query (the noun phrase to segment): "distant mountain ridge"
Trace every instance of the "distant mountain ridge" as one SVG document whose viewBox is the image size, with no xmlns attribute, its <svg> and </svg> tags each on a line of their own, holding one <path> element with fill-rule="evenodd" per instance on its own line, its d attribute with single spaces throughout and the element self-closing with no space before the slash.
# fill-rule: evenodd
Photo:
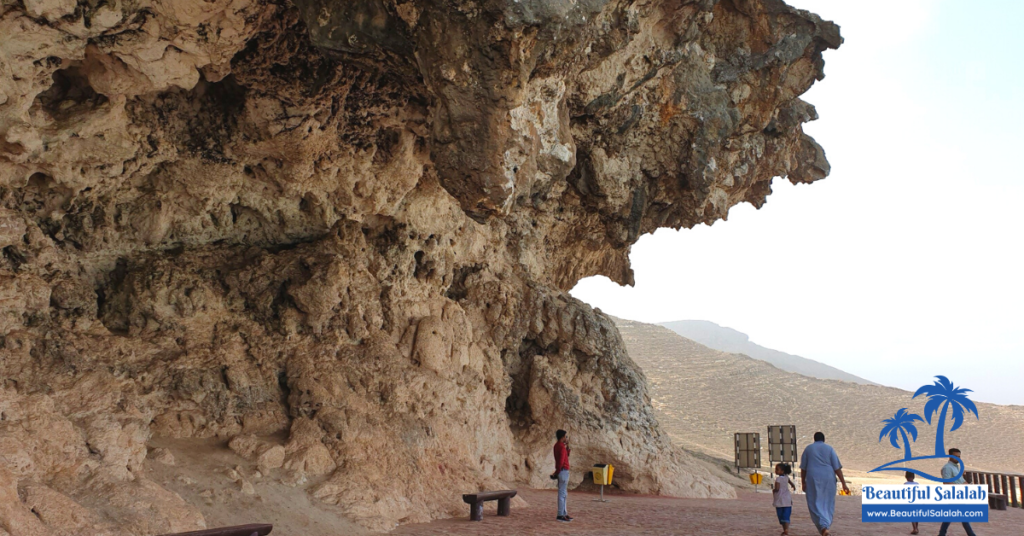
<svg viewBox="0 0 1024 536">
<path fill-rule="evenodd" d="M 840 380 L 867 385 L 879 385 L 872 382 L 841 370 L 807 358 L 764 347 L 750 341 L 749 336 L 735 329 L 722 326 L 706 320 L 682 320 L 658 324 L 682 336 L 714 350 L 745 355 L 749 357 L 767 362 L 785 371 L 792 372 L 815 378 Z"/>
</svg>

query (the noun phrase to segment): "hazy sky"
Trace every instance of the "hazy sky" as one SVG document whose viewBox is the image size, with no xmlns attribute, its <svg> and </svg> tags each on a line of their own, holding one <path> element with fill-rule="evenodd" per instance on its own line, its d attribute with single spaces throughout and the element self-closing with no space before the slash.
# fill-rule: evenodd
<svg viewBox="0 0 1024 536">
<path fill-rule="evenodd" d="M 798 187 L 776 178 L 767 205 L 759 211 L 747 203 L 733 208 L 727 221 L 683 231 L 664 230 L 642 237 L 632 250 L 636 287 L 619 287 L 602 277 L 581 281 L 572 294 L 612 315 L 648 322 L 701 318 L 744 331 L 758 344 L 811 358 L 883 384 L 914 390 L 939 373 L 974 391 L 974 400 L 1024 405 L 1024 161 L 1024 1 L 789 0 L 841 25 L 845 42 L 839 50 L 825 52 L 826 77 L 802 97 L 817 107 L 820 119 L 804 127 L 824 147 L 833 170 L 829 179 Z"/>
</svg>

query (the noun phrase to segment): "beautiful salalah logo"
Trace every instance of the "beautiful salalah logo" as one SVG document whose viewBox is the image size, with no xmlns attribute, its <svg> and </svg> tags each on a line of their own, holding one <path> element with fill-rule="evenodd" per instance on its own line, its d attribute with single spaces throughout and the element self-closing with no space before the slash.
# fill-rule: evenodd
<svg viewBox="0 0 1024 536">
<path fill-rule="evenodd" d="M 966 412 L 972 413 L 978 418 L 977 408 L 967 395 L 972 390 L 957 387 L 944 376 L 936 376 L 937 380 L 933 384 L 920 387 L 915 393 L 912 399 L 924 394 L 928 399 L 924 408 L 924 420 L 918 415 L 907 412 L 907 408 L 902 408 L 892 418 L 881 421 L 885 424 L 879 437 L 879 441 L 888 436 L 893 447 L 900 449 L 899 441 L 902 440 L 905 458 L 884 464 L 870 471 L 908 471 L 927 479 L 938 482 L 950 483 L 960 479 L 964 471 L 964 464 L 960 458 L 946 453 L 944 436 L 947 418 L 952 410 L 952 426 L 950 432 L 957 430 L 963 423 Z M 913 457 L 911 450 L 911 441 L 916 442 L 918 433 L 914 423 L 920 421 L 932 422 L 932 415 L 938 413 L 934 455 Z M 957 458 L 959 471 L 953 478 L 945 478 L 937 477 L 916 469 L 896 465 L 914 461 Z"/>
</svg>

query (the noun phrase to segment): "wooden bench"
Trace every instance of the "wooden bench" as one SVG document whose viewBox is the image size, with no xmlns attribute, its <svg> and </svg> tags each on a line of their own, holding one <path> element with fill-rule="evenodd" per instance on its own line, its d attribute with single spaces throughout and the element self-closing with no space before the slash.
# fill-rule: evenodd
<svg viewBox="0 0 1024 536">
<path fill-rule="evenodd" d="M 470 505 L 470 519 L 473 521 L 482 521 L 483 517 L 483 503 L 487 501 L 498 500 L 498 510 L 497 515 L 502 516 L 509 516 L 511 509 L 511 499 L 517 495 L 517 490 L 504 490 L 502 491 L 488 491 L 472 494 L 464 494 L 463 497 L 464 502 Z"/>
<path fill-rule="evenodd" d="M 1007 495 L 1003 494 L 993 494 L 989 493 L 989 505 L 991 509 L 996 510 L 1007 510 Z"/>
<path fill-rule="evenodd" d="M 180 533 L 163 535 L 164 536 L 267 536 L 272 530 L 273 526 L 270 524 L 248 524 L 237 526 L 225 527 Z"/>
</svg>

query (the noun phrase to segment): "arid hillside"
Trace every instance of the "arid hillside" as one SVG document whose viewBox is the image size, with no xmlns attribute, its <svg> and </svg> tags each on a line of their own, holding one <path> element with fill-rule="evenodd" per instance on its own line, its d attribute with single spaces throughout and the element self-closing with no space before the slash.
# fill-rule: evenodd
<svg viewBox="0 0 1024 536">
<path fill-rule="evenodd" d="M 912 398 L 913 393 L 894 388 L 812 378 L 781 370 L 768 363 L 741 355 L 716 351 L 680 336 L 665 327 L 615 319 L 630 356 L 644 370 L 649 382 L 653 404 L 663 430 L 677 442 L 688 449 L 732 459 L 732 433 L 737 432 L 761 432 L 763 445 L 767 443 L 766 426 L 772 424 L 796 424 L 800 451 L 815 431 L 823 431 L 838 451 L 845 466 L 865 471 L 902 456 L 900 452 L 886 439 L 879 443 L 882 419 L 889 418 L 902 407 L 923 416 L 924 397 Z M 957 431 L 946 434 L 946 445 L 961 448 L 969 466 L 981 470 L 1024 472 L 1024 407 L 977 403 L 980 418 L 968 417 Z M 919 438 L 912 446 L 916 456 L 933 452 L 935 426 L 918 422 Z M 762 450 L 763 463 L 767 463 L 767 450 Z M 931 378 L 921 377 L 922 384 L 931 382 Z"/>
</svg>

